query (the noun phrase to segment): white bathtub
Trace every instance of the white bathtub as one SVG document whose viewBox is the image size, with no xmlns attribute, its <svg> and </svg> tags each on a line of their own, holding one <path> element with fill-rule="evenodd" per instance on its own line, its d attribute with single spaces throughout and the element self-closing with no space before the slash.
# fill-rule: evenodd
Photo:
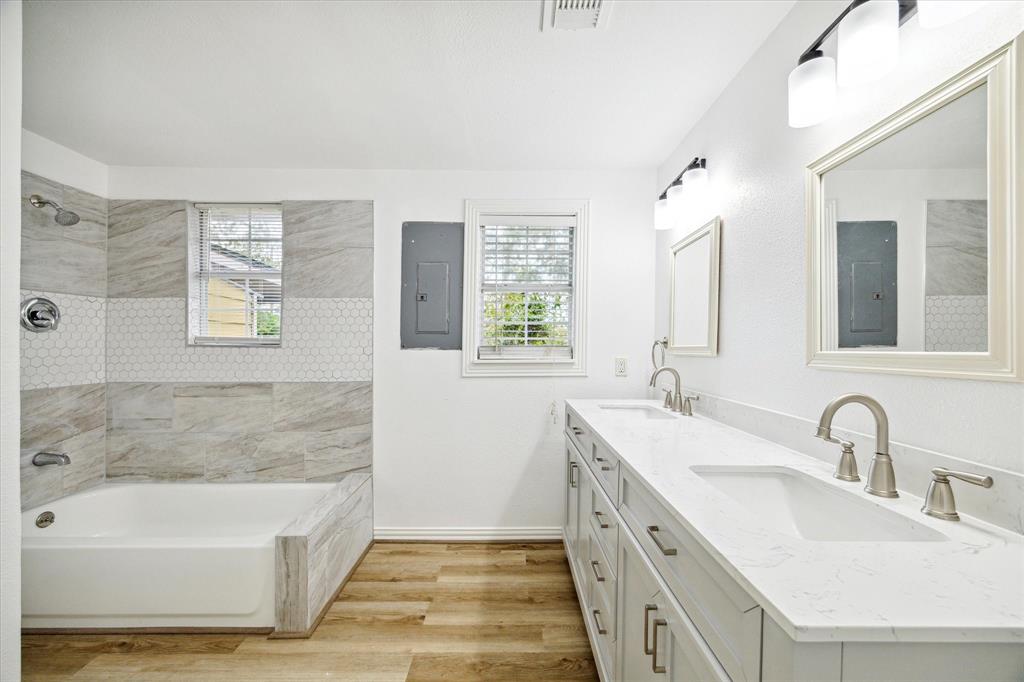
<svg viewBox="0 0 1024 682">
<path fill-rule="evenodd" d="M 155 627 L 269 628 L 274 627 L 275 535 L 332 488 L 330 483 L 298 483 L 290 484 L 108 484 L 23 512 L 22 583 L 23 628 L 122 628 Z M 36 526 L 36 516 L 46 511 L 54 513 L 55 523 L 43 529 Z"/>
</svg>

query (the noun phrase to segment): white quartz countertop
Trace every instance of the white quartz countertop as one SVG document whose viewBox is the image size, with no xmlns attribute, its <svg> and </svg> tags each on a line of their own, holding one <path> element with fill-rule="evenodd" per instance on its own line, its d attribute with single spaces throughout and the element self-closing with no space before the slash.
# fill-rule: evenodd
<svg viewBox="0 0 1024 682">
<path fill-rule="evenodd" d="M 659 401 L 568 399 L 568 408 L 575 412 L 696 538 L 719 563 L 795 641 L 1014 642 L 1024 645 L 1024 537 L 963 515 L 960 523 L 936 519 L 919 512 L 924 500 L 901 491 L 899 499 L 886 499 L 866 494 L 861 483 L 843 482 L 833 478 L 831 465 L 701 416 L 656 420 L 641 419 L 633 412 L 600 409 L 603 404 L 649 405 L 661 410 Z M 813 541 L 782 532 L 761 522 L 759 516 L 700 477 L 690 467 L 707 465 L 782 466 L 795 469 L 942 534 L 945 541 Z M 899 461 L 894 463 L 899 488 Z"/>
</svg>

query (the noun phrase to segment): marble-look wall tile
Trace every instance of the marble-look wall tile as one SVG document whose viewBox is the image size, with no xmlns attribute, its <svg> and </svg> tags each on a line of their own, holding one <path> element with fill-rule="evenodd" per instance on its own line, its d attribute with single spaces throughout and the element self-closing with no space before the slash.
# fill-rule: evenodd
<svg viewBox="0 0 1024 682">
<path fill-rule="evenodd" d="M 372 384 L 368 382 L 336 382 L 332 383 L 279 383 L 274 385 L 274 431 L 332 431 L 339 428 L 371 423 L 372 408 Z"/>
<path fill-rule="evenodd" d="M 302 633 L 308 630 L 343 580 L 372 542 L 373 529 L 371 476 L 364 474 L 352 474 L 342 479 L 324 497 L 278 534 L 276 541 L 276 579 L 275 596 L 276 628 L 278 632 Z"/>
<path fill-rule="evenodd" d="M 179 481 L 202 482 L 205 472 L 205 438 L 204 434 L 142 431 L 129 431 L 114 429 L 107 432 L 106 475 L 108 480 L 133 481 Z"/>
<path fill-rule="evenodd" d="M 256 433 L 270 431 L 272 426 L 273 386 L 268 383 L 252 384 L 188 384 L 175 386 L 173 392 L 174 415 L 173 430 L 211 433 Z"/>
<path fill-rule="evenodd" d="M 22 508 L 29 508 L 102 483 L 104 479 L 105 437 L 105 386 L 101 384 L 25 390 L 21 391 L 21 470 Z M 62 452 L 70 457 L 71 463 L 65 466 L 50 466 L 38 467 L 31 464 L 31 459 L 37 452 Z"/>
<path fill-rule="evenodd" d="M 927 200 L 926 205 L 926 275 L 925 292 L 927 296 L 950 295 L 985 295 L 987 291 L 987 239 L 988 235 L 987 200 Z"/>
<path fill-rule="evenodd" d="M 284 238 L 284 288 L 286 295 L 307 298 L 351 298 L 372 297 L 373 233 L 373 206 L 371 201 L 290 201 L 283 203 L 282 210 Z"/>
<path fill-rule="evenodd" d="M 304 467 L 303 434 L 291 433 L 252 433 L 241 435 L 210 436 L 206 446 L 206 480 L 212 482 L 300 482 L 304 480 Z"/>
<path fill-rule="evenodd" d="M 21 290 L 22 300 L 32 297 L 47 297 L 57 305 L 62 315 L 58 329 L 39 333 L 20 328 L 20 347 L 21 389 L 30 389 L 100 383 L 106 381 L 106 299 L 102 297 L 76 295 L 34 290 Z"/>
<path fill-rule="evenodd" d="M 173 395 L 175 385 L 167 383 L 109 383 L 107 390 L 107 419 L 109 428 L 125 431 L 171 431 L 173 427 L 174 408 Z"/>
<path fill-rule="evenodd" d="M 322 482 L 339 480 L 347 474 L 355 472 L 369 472 L 372 466 L 372 424 L 365 423 L 326 432 L 309 433 L 304 435 L 305 471 L 306 480 Z"/>
<path fill-rule="evenodd" d="M 187 296 L 187 225 L 186 202 L 177 200 L 127 201 L 114 200 L 110 202 L 108 235 L 108 294 L 112 297 L 143 298 Z"/>
<path fill-rule="evenodd" d="M 22 172 L 22 203 L 21 288 L 88 296 L 105 296 L 107 291 L 107 251 L 108 203 L 106 199 L 46 179 L 27 172 Z M 31 205 L 28 197 L 37 194 L 79 214 L 80 222 L 71 226 L 60 226 L 54 220 L 55 210 L 51 207 L 37 208 Z"/>
</svg>

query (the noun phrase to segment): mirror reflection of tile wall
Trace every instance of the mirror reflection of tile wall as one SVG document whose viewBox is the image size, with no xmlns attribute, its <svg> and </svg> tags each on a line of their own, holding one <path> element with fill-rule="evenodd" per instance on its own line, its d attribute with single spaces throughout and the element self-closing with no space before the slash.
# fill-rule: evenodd
<svg viewBox="0 0 1024 682">
<path fill-rule="evenodd" d="M 984 352 L 987 348 L 987 202 L 983 200 L 928 200 L 926 215 L 925 347 L 925 351 L 964 352 Z"/>
</svg>

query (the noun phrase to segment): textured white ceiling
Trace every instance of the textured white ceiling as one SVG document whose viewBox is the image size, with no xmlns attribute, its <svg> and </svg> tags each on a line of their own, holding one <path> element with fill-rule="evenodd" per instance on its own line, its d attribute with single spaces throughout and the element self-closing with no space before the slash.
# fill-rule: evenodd
<svg viewBox="0 0 1024 682">
<path fill-rule="evenodd" d="M 654 167 L 665 158 L 792 6 L 792 1 L 727 2 L 616 0 L 607 31 L 540 32 L 541 0 L 252 2 L 167 0 L 163 2 L 26 0 L 24 127 L 107 164 L 206 167 L 477 169 L 558 169 Z"/>
</svg>

